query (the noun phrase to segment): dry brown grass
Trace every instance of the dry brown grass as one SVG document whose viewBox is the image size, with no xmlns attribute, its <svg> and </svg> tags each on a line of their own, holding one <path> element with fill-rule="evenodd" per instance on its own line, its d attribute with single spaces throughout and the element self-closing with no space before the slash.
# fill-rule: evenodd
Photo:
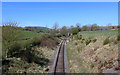
<svg viewBox="0 0 120 75">
<path fill-rule="evenodd" d="M 112 36 L 110 36 L 110 40 L 111 42 L 105 45 L 103 45 L 104 40 L 109 36 L 104 35 L 102 36 L 95 36 L 92 38 L 90 39 L 92 40 L 96 39 L 96 41 L 94 42 L 90 42 L 87 46 L 85 42 L 86 41 L 88 37 L 89 39 L 89 36 L 85 36 L 85 38 L 83 35 L 83 39 L 85 39 L 86 40 L 84 40 L 79 40 L 73 39 L 70 38 L 70 40 L 72 41 L 68 42 L 67 48 L 68 56 L 69 64 L 70 72 L 75 73 L 100 73 L 106 71 L 107 69 L 114 68 L 115 71 L 115 65 L 116 67 L 115 63 L 118 62 L 118 43 L 115 43 L 116 39 L 117 39 L 116 35 Z M 77 43 L 77 45 L 75 44 L 73 43 Z M 117 67 L 118 69 L 118 66 Z"/>
</svg>

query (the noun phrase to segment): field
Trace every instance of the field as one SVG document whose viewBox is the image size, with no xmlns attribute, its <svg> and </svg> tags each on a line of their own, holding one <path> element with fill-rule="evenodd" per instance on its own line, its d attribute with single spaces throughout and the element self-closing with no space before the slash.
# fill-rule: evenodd
<svg viewBox="0 0 120 75">
<path fill-rule="evenodd" d="M 87 32 L 81 32 L 76 36 L 71 36 L 73 37 L 69 38 L 69 41 L 67 45 L 67 52 L 68 56 L 69 68 L 71 73 L 99 73 L 103 72 L 105 73 L 109 71 L 114 72 L 112 71 L 116 71 L 115 69 L 118 64 L 117 65 L 118 61 L 118 40 L 117 42 L 118 31 L 116 30 L 106 30 L 108 31 L 103 31 Z M 77 37 L 80 36 L 81 38 Z"/>
<path fill-rule="evenodd" d="M 92 32 L 79 32 L 78 36 L 79 35 L 83 35 L 83 37 L 97 37 L 101 36 L 105 37 L 110 36 L 115 36 L 115 38 L 118 34 L 118 31 L 116 30 L 107 30 L 105 31 L 98 31 L 94 32 L 96 31 Z"/>
<path fill-rule="evenodd" d="M 43 33 L 37 33 L 29 31 L 22 31 L 22 35 L 25 37 L 22 38 L 29 38 L 38 37 L 44 35 Z"/>
</svg>

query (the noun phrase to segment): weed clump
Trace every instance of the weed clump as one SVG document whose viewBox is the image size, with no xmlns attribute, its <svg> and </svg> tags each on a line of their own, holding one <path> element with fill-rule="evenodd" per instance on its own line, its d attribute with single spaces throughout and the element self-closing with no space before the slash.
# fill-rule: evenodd
<svg viewBox="0 0 120 75">
<path fill-rule="evenodd" d="M 59 33 L 54 36 L 59 38 L 63 36 Z"/>
<path fill-rule="evenodd" d="M 77 35 L 77 39 L 80 40 L 82 39 L 82 35 Z"/>
<path fill-rule="evenodd" d="M 119 42 L 116 40 L 114 40 L 114 44 L 117 44 Z"/>
<path fill-rule="evenodd" d="M 36 37 L 31 40 L 33 46 L 39 45 L 42 38 L 40 37 Z"/>
<path fill-rule="evenodd" d="M 103 45 L 105 45 L 111 42 L 108 36 L 103 42 Z"/>
<path fill-rule="evenodd" d="M 77 47 L 77 51 L 80 52 L 82 49 L 82 47 Z"/>
<path fill-rule="evenodd" d="M 17 43 L 19 42 L 15 43 L 11 45 L 9 50 L 8 53 L 8 57 L 12 56 L 13 55 L 17 52 L 19 52 L 22 48 L 22 47 L 21 43 Z"/>
<path fill-rule="evenodd" d="M 82 41 L 86 40 L 84 39 L 83 37 Z"/>
<path fill-rule="evenodd" d="M 87 46 L 91 41 L 92 40 L 87 40 L 85 42 Z"/>
<path fill-rule="evenodd" d="M 76 43 L 75 41 L 74 45 L 78 45 L 77 41 Z"/>
<path fill-rule="evenodd" d="M 93 39 L 93 43 L 95 43 L 97 40 L 98 39 Z"/>
<path fill-rule="evenodd" d="M 120 33 L 117 37 L 117 40 L 120 41 Z"/>
</svg>

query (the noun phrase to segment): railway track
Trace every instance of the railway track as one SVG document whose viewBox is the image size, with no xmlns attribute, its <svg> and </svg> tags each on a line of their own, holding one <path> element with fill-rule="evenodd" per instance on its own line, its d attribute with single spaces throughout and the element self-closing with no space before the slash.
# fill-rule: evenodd
<svg viewBox="0 0 120 75">
<path fill-rule="evenodd" d="M 62 41 L 59 45 L 57 49 L 53 58 L 51 68 L 50 66 L 49 74 L 55 75 L 59 74 L 66 75 L 64 74 L 68 73 L 68 69 L 67 60 L 66 47 L 66 39 L 62 40 Z"/>
</svg>

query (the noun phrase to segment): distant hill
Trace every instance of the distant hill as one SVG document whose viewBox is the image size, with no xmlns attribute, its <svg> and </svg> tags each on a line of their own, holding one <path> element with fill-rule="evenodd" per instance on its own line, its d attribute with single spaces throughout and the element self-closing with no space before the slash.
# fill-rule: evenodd
<svg viewBox="0 0 120 75">
<path fill-rule="evenodd" d="M 40 33 L 40 32 L 47 33 L 48 33 L 50 29 L 46 27 L 32 27 L 29 26 L 24 28 L 26 31 L 30 31 Z"/>
<path fill-rule="evenodd" d="M 48 29 L 50 28 L 44 27 L 33 27 L 27 26 L 29 27 L 25 27 L 25 29 Z"/>
</svg>

